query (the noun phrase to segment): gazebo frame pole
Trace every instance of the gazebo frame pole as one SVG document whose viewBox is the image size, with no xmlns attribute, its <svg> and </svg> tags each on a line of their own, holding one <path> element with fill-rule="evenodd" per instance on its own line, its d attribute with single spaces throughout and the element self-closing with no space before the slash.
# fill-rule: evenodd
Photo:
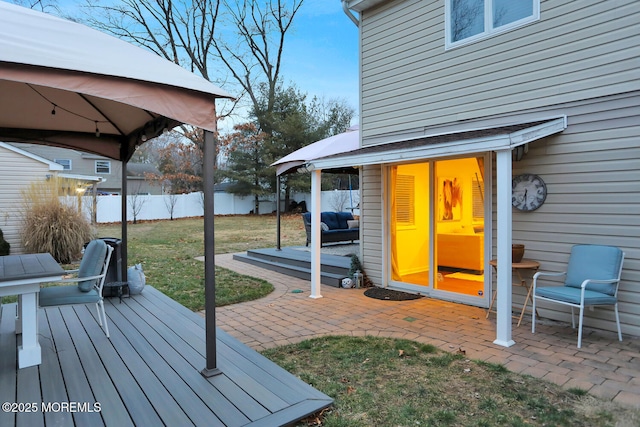
<svg viewBox="0 0 640 427">
<path fill-rule="evenodd" d="M 121 164 L 121 228 L 121 241 L 120 254 L 121 258 L 120 273 L 119 275 L 121 280 L 125 282 L 128 280 L 127 274 L 128 256 L 127 216 L 128 204 L 128 196 L 127 161 L 122 161 Z"/>
<path fill-rule="evenodd" d="M 217 368 L 216 331 L 215 275 L 214 219 L 214 186 L 215 144 L 214 134 L 209 131 L 204 131 L 203 176 L 204 212 L 204 244 L 205 266 L 205 300 L 206 356 L 206 366 L 201 372 L 204 377 L 211 377 L 223 373 Z"/>
</svg>

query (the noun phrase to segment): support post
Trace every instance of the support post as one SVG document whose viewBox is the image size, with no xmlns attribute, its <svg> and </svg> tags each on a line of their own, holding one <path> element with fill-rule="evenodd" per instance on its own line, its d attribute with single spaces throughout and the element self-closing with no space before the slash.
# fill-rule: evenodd
<svg viewBox="0 0 640 427">
<path fill-rule="evenodd" d="M 122 184 L 121 197 L 121 246 L 120 250 L 121 260 L 121 278 L 125 283 L 128 279 L 127 275 L 128 255 L 127 223 L 128 197 L 127 162 L 122 160 L 121 173 L 121 180 Z"/>
<path fill-rule="evenodd" d="M 280 201 L 281 193 L 281 175 L 277 175 L 276 192 L 276 201 L 277 227 L 277 231 L 276 229 L 277 235 L 276 248 L 279 252 L 281 249 L 281 205 Z"/>
<path fill-rule="evenodd" d="M 211 377 L 223 373 L 217 368 L 216 329 L 215 270 L 214 225 L 214 170 L 216 157 L 215 152 L 215 143 L 214 134 L 209 131 L 204 131 L 203 173 L 204 215 L 204 244 L 205 266 L 205 318 L 206 366 L 200 373 L 205 377 Z"/>
<path fill-rule="evenodd" d="M 321 233 L 320 222 L 321 200 L 321 170 L 312 170 L 311 175 L 311 241 L 310 245 L 311 249 L 311 298 L 323 298 L 320 292 L 321 284 Z"/>
<path fill-rule="evenodd" d="M 512 163 L 510 150 L 503 150 L 496 153 L 497 186 L 497 277 L 497 296 L 496 300 L 497 322 L 496 339 L 493 344 L 509 347 L 515 344 L 512 338 L 512 252 L 511 248 L 512 242 L 512 206 L 511 202 L 512 184 Z"/>
</svg>

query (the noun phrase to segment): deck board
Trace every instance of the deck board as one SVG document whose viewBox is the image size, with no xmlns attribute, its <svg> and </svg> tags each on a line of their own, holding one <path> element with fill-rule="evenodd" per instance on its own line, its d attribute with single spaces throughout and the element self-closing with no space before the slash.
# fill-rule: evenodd
<svg viewBox="0 0 640 427">
<path fill-rule="evenodd" d="M 231 403 L 233 395 L 243 399 L 251 398 L 245 393 L 239 394 L 240 389 L 233 382 L 223 388 L 224 395 L 215 388 L 211 389 L 211 384 L 200 374 L 198 368 L 204 366 L 206 360 L 191 347 L 185 344 L 181 336 L 167 333 L 168 327 L 157 318 L 139 307 L 135 307 L 140 303 L 135 299 L 127 299 L 124 304 L 113 305 L 115 309 L 128 311 L 142 317 L 137 323 L 131 315 L 127 316 L 133 326 L 137 327 L 146 338 L 152 340 L 159 354 L 161 354 L 190 386 L 195 393 L 206 403 L 210 410 L 220 418 L 225 425 L 231 425 L 242 422 L 250 422 L 246 416 Z M 258 414 L 263 417 L 268 414 L 266 410 Z"/>
<path fill-rule="evenodd" d="M 87 375 L 76 349 L 72 334 L 79 334 L 77 322 L 74 322 L 74 318 L 67 315 L 67 319 L 64 318 L 63 312 L 74 311 L 70 306 L 59 309 L 55 308 L 46 312 L 50 324 L 56 352 L 59 360 L 69 401 L 74 402 L 94 402 L 95 400 Z M 94 412 L 75 412 L 73 418 L 76 426 L 99 426 L 104 425 L 101 414 Z M 89 341 L 85 332 L 81 337 L 76 336 L 76 340 Z M 19 376 L 26 369 L 21 369 L 17 372 Z M 47 375 L 47 371 L 43 371 L 43 378 Z M 39 370 L 38 367 L 25 368 Z M 46 350 L 53 351 L 53 347 Z M 84 361 L 85 365 L 90 361 Z M 39 315 L 43 314 L 41 310 Z"/>
<path fill-rule="evenodd" d="M 39 326 L 39 340 L 42 350 L 42 363 L 40 368 L 41 376 L 40 383 L 42 391 L 42 402 L 58 402 L 69 401 L 64 383 L 64 380 L 56 352 L 49 324 L 43 312 L 38 318 Z M 70 412 L 49 412 L 44 415 L 46 425 L 64 426 L 73 424 L 73 418 Z"/>
<path fill-rule="evenodd" d="M 260 378 L 261 383 L 267 385 L 270 390 L 278 390 L 278 399 L 273 403 L 277 406 L 281 399 L 290 404 L 298 401 L 300 394 L 307 395 L 321 399 L 327 397 L 302 381 L 294 382 L 283 388 L 283 384 L 280 379 L 288 377 L 289 373 L 274 363 L 264 359 L 264 357 L 253 351 L 223 331 L 217 330 L 218 366 L 224 370 L 234 370 L 239 376 L 237 381 L 245 381 L 245 389 L 254 386 L 255 378 Z M 178 309 L 180 315 L 200 328 L 204 328 L 204 318 L 180 305 Z M 193 329 L 187 326 L 179 332 L 188 336 L 192 334 Z M 161 313 L 166 307 L 162 306 L 164 301 L 155 300 Z M 193 338 L 204 343 L 204 336 L 198 335 Z M 275 406 L 272 410 L 278 411 L 282 408 Z M 147 295 L 148 298 L 154 298 L 154 295 Z M 263 385 L 256 385 L 259 389 Z M 274 394 L 270 391 L 268 395 Z"/>
<path fill-rule="evenodd" d="M 2 315 L 0 319 L 0 350 L 1 354 L 0 361 L 0 400 L 3 402 L 16 402 L 17 358 L 15 357 L 17 349 L 16 344 L 16 339 L 14 335 L 15 329 L 15 324 L 10 318 L 16 305 L 4 307 Z M 0 411 L 0 426 L 6 426 L 15 425 L 15 414 L 10 412 Z"/>
<path fill-rule="evenodd" d="M 5 305 L 0 324 L 0 402 L 73 402 L 100 403 L 102 412 L 17 414 L 0 412 L 0 426 L 74 425 L 79 426 L 176 426 L 274 426 L 290 424 L 331 404 L 331 399 L 303 382 L 221 330 L 217 331 L 217 364 L 222 374 L 207 379 L 199 373 L 205 366 L 205 340 L 204 319 L 147 285 L 142 294 L 129 298 L 109 300 L 105 305 L 111 337 L 107 338 L 96 320 L 95 306 L 51 307 L 39 311 L 39 338 L 42 349 L 42 365 L 17 370 L 16 351 L 20 338 L 15 336 L 14 304 Z"/>
</svg>

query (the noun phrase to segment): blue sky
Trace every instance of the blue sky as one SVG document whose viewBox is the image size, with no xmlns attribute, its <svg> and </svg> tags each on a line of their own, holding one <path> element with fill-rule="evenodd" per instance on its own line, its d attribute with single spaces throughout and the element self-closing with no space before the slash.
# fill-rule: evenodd
<svg viewBox="0 0 640 427">
<path fill-rule="evenodd" d="M 282 71 L 281 75 L 285 85 L 294 84 L 303 92 L 307 93 L 310 97 L 317 96 L 326 100 L 338 99 L 344 100 L 357 111 L 358 105 L 358 28 L 344 13 L 340 0 L 304 0 L 285 41 Z M 83 4 L 83 0 L 51 0 L 64 11 L 72 16 L 79 4 Z M 357 123 L 357 115 L 352 122 Z"/>
<path fill-rule="evenodd" d="M 294 23 L 295 27 L 285 42 L 285 55 L 283 74 L 284 82 L 294 82 L 302 90 L 310 94 L 329 99 L 337 98 L 344 99 L 354 108 L 358 109 L 358 28 L 343 12 L 340 0 L 305 0 Z"/>
</svg>

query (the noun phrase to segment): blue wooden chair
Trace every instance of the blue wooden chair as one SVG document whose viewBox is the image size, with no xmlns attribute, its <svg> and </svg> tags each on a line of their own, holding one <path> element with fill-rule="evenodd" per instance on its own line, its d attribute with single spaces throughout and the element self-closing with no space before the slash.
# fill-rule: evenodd
<svg viewBox="0 0 640 427">
<path fill-rule="evenodd" d="M 619 341 L 622 341 L 622 337 L 618 309 L 617 295 L 625 252 L 616 247 L 599 245 L 576 245 L 572 248 L 566 272 L 556 273 L 537 272 L 533 278 L 532 333 L 535 333 L 536 302 L 541 301 L 571 306 L 572 325 L 575 329 L 574 308 L 580 308 L 577 347 L 581 349 L 582 332 L 584 311 L 585 307 L 612 305 L 614 309 Z M 564 286 L 538 286 L 538 280 L 545 276 L 560 277 L 565 276 Z"/>
<path fill-rule="evenodd" d="M 79 268 L 75 270 L 67 270 L 67 274 L 72 274 L 76 277 L 61 280 L 55 283 L 77 283 L 77 286 L 64 285 L 45 287 L 39 290 L 39 307 L 87 304 L 96 304 L 99 324 L 104 330 L 105 334 L 109 338 L 109 333 L 103 299 L 102 292 L 109 263 L 113 248 L 100 239 L 90 242 L 85 249 Z"/>
</svg>

